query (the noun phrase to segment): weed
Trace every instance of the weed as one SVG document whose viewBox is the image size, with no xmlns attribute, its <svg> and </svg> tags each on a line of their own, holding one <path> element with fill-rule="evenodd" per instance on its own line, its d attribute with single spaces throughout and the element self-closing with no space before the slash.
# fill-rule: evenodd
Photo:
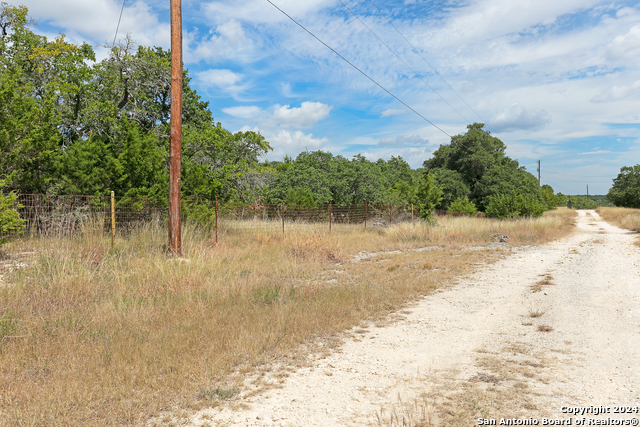
<svg viewBox="0 0 640 427">
<path fill-rule="evenodd" d="M 214 389 L 208 389 L 210 390 L 201 389 L 199 395 L 200 398 L 217 399 L 222 400 L 226 400 L 231 398 L 235 396 L 239 393 L 239 388 L 228 389 L 216 388 Z"/>
<path fill-rule="evenodd" d="M 279 300 L 281 287 L 280 285 L 276 285 L 269 288 L 259 287 L 254 290 L 253 299 L 255 303 L 264 305 L 268 305 L 273 303 Z"/>
<path fill-rule="evenodd" d="M 554 330 L 551 326 L 545 325 L 538 325 L 537 330 L 541 332 L 550 332 Z"/>
<path fill-rule="evenodd" d="M 544 311 L 534 310 L 533 310 L 529 312 L 529 317 L 533 318 L 537 318 L 542 316 L 546 313 Z"/>
</svg>

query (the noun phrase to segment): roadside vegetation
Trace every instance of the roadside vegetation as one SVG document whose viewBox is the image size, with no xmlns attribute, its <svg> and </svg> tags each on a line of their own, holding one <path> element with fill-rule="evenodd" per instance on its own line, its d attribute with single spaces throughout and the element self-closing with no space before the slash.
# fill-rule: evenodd
<svg viewBox="0 0 640 427">
<path fill-rule="evenodd" d="M 359 226 L 337 226 L 331 235 L 309 224 L 288 235 L 230 235 L 217 247 L 196 229 L 187 227 L 184 234 L 185 259 L 168 258 L 163 249 L 166 239 L 166 230 L 148 227 L 119 238 L 113 251 L 102 232 L 88 227 L 76 238 L 17 240 L 4 245 L 6 265 L 19 260 L 23 267 L 1 270 L 0 292 L 0 426 L 74 425 L 95 426 L 135 424 L 163 410 L 217 405 L 223 397 L 242 400 L 241 380 L 250 373 L 277 362 L 287 364 L 304 363 L 305 352 L 318 351 L 341 332 L 366 320 L 379 320 L 418 297 L 473 271 L 474 265 L 495 261 L 503 252 L 492 249 L 493 233 L 509 235 L 510 245 L 539 244 L 568 234 L 572 227 L 574 212 L 556 209 L 541 217 L 505 221 L 472 217 L 441 217 L 437 225 L 403 224 L 388 228 L 366 228 Z M 354 262 L 356 253 L 393 250 L 403 252 L 360 256 L 360 262 Z M 466 250 L 474 246 L 489 246 L 488 250 Z M 425 246 L 433 250 L 410 251 Z"/>
<path fill-rule="evenodd" d="M 621 207 L 601 207 L 596 210 L 601 217 L 606 221 L 612 224 L 622 228 L 637 232 L 640 232 L 640 209 L 627 208 Z M 640 239 L 636 239 L 636 244 L 640 246 Z"/>
</svg>

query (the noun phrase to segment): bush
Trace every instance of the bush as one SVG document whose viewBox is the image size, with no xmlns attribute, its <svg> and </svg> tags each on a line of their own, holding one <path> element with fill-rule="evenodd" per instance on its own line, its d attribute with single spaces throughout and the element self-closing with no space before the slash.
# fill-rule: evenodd
<svg viewBox="0 0 640 427">
<path fill-rule="evenodd" d="M 6 195 L 3 194 L 1 190 L 5 186 L 5 181 L 0 180 L 0 244 L 6 243 L 10 238 L 24 229 L 24 220 L 20 216 L 17 209 L 23 206 L 16 204 L 17 195 L 12 192 Z"/>
<path fill-rule="evenodd" d="M 475 214 L 477 210 L 476 205 L 466 197 L 462 198 L 458 197 L 455 201 L 451 202 L 447 211 L 449 213 L 453 213 L 458 212 L 465 213 L 471 216 Z"/>
<path fill-rule="evenodd" d="M 533 197 L 514 192 L 510 194 L 500 194 L 489 197 L 489 202 L 486 208 L 486 216 L 498 218 L 502 219 L 507 218 L 514 218 L 526 216 L 530 216 L 537 217 L 542 215 L 545 210 L 545 205 Z"/>
</svg>

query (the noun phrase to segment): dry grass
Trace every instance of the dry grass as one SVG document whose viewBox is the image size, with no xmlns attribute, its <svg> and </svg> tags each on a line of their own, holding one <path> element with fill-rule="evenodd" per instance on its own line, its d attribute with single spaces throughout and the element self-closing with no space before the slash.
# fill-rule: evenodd
<svg viewBox="0 0 640 427">
<path fill-rule="evenodd" d="M 541 332 L 550 332 L 554 330 L 551 326 L 545 325 L 538 325 L 537 330 Z"/>
<path fill-rule="evenodd" d="M 625 208 L 617 207 L 601 207 L 596 210 L 601 217 L 606 221 L 616 226 L 640 233 L 640 209 Z M 640 245 L 640 239 L 636 239 L 636 245 Z"/>
<path fill-rule="evenodd" d="M 91 227 L 75 238 L 22 240 L 3 247 L 9 257 L 32 252 L 25 268 L 1 272 L 5 284 L 0 287 L 0 426 L 98 426 L 138 424 L 168 408 L 195 408 L 214 405 L 237 394 L 245 375 L 276 360 L 284 364 L 296 357 L 302 343 L 310 345 L 368 320 L 379 320 L 414 299 L 498 256 L 495 252 L 462 250 L 466 246 L 491 244 L 493 233 L 509 234 L 511 244 L 538 244 L 570 233 L 572 216 L 554 213 L 536 220 L 496 221 L 479 218 L 448 217 L 439 219 L 439 226 L 402 225 L 385 229 L 337 225 L 331 235 L 311 225 L 301 225 L 295 233 L 238 235 L 224 233 L 218 246 L 199 230 L 187 226 L 182 237 L 186 259 L 168 258 L 165 253 L 166 230 L 147 227 L 118 238 L 114 251 L 109 249 L 110 240 Z M 400 250 L 437 245 L 443 250 L 418 252 L 412 251 L 351 263 L 352 255 L 360 251 Z"/>
</svg>

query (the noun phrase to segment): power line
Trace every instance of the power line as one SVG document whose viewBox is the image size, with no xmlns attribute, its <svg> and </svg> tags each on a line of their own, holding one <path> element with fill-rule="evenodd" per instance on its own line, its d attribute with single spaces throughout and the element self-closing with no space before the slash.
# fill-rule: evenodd
<svg viewBox="0 0 640 427">
<path fill-rule="evenodd" d="M 123 2 L 118 23 L 114 37 L 113 45 L 111 46 L 115 46 L 116 39 L 120 24 L 126 0 L 123 0 Z"/>
<path fill-rule="evenodd" d="M 412 68 L 383 40 L 359 17 L 341 0 L 339 0 L 342 4 L 355 18 L 359 20 L 361 24 L 365 27 L 390 51 L 410 70 L 428 87 L 460 116 L 466 123 L 470 121 L 465 117 L 443 97 L 431 86 Z"/>
<path fill-rule="evenodd" d="M 492 127 L 492 126 L 473 109 L 444 78 L 426 59 L 419 51 L 402 33 L 392 22 L 380 9 L 372 0 L 368 0 L 406 42 L 413 50 L 434 72 L 458 97 L 498 138 L 499 134 Z M 527 154 L 514 147 L 516 151 L 522 154 L 526 157 L 528 157 Z"/>
<path fill-rule="evenodd" d="M 484 120 L 451 86 L 437 71 L 424 57 L 418 50 L 400 31 L 392 22 L 378 7 L 372 0 L 369 0 L 370 2 L 398 33 L 411 47 L 434 72 L 460 99 L 470 109 L 475 113 L 477 117 L 481 119 L 484 123 Z"/>
<path fill-rule="evenodd" d="M 347 63 L 384 91 L 417 115 L 447 136 L 451 138 L 451 135 L 450 135 L 407 104 L 367 74 L 352 63 L 310 31 L 288 14 L 281 9 L 270 0 L 265 0 L 268 2 L 292 21 L 334 53 Z"/>
</svg>

